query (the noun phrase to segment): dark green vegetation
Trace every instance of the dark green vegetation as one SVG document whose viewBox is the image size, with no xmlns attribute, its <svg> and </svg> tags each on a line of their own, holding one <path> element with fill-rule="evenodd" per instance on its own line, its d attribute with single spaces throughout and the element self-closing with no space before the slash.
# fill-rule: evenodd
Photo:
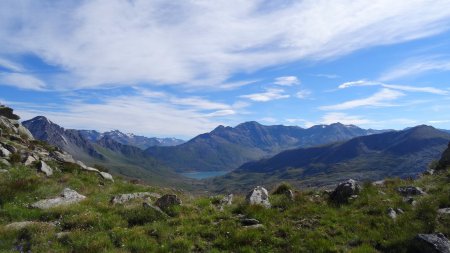
<svg viewBox="0 0 450 253">
<path fill-rule="evenodd" d="M 124 205 L 111 205 L 110 198 L 115 194 L 147 191 L 158 192 L 168 192 L 164 189 L 134 184 L 116 178 L 115 183 L 106 182 L 94 174 L 81 171 L 69 164 L 49 179 L 32 169 L 20 166 L 8 168 L 9 172 L 0 176 L 0 252 L 8 252 L 20 249 L 33 252 L 253 252 L 406 252 L 413 237 L 418 233 L 441 232 L 450 236 L 449 216 L 439 216 L 436 209 L 450 206 L 450 171 L 443 171 L 436 175 L 426 176 L 416 181 L 395 179 L 387 180 L 383 186 L 364 185 L 359 197 L 346 205 L 338 207 L 328 203 L 326 194 L 319 191 L 297 191 L 295 199 L 292 203 L 284 195 L 271 195 L 272 208 L 268 209 L 258 206 L 247 206 L 241 196 L 236 196 L 233 204 L 220 211 L 213 205 L 215 198 L 195 197 L 178 193 L 184 203 L 167 217 L 143 207 L 142 203 L 134 202 Z M 79 204 L 45 210 L 31 209 L 26 206 L 40 199 L 56 196 L 64 187 L 69 187 L 88 197 Z M 418 198 L 416 207 L 406 203 L 395 190 L 396 186 L 419 185 L 429 194 Z M 245 228 L 240 224 L 239 215 L 257 219 L 263 224 L 264 228 Z M 6 228 L 7 224 L 17 221 L 36 221 L 33 225 L 18 229 Z M 389 207 L 405 210 L 394 220 L 386 215 Z"/>
<path fill-rule="evenodd" d="M 429 126 L 418 126 L 402 131 L 395 131 L 354 138 L 345 142 L 331 144 L 317 147 L 296 149 L 283 152 L 271 158 L 245 164 L 227 175 L 216 178 L 209 181 L 210 187 L 218 191 L 242 189 L 242 185 L 250 187 L 255 184 L 274 185 L 281 181 L 287 181 L 299 187 L 312 187 L 328 185 L 350 178 L 361 180 L 378 180 L 387 177 L 415 177 L 426 169 L 433 160 L 438 160 L 450 140 L 450 134 L 441 131 Z"/>
<path fill-rule="evenodd" d="M 44 117 L 36 117 L 31 120 L 23 122 L 24 126 L 28 128 L 35 138 L 49 143 L 73 155 L 73 157 L 84 162 L 89 165 L 93 166 L 95 164 L 108 168 L 111 172 L 119 174 L 126 177 L 138 179 L 154 184 L 168 186 L 175 186 L 190 189 L 196 184 L 191 180 L 187 179 L 176 173 L 155 159 L 144 154 L 144 151 L 136 147 L 120 143 L 114 140 L 114 138 L 106 136 L 94 142 L 87 140 L 79 130 L 65 129 L 50 121 Z"/>
<path fill-rule="evenodd" d="M 255 122 L 246 122 L 233 128 L 229 127 L 219 126 L 211 132 L 200 135 L 196 137 L 184 144 L 172 147 L 151 147 L 146 152 L 150 155 L 163 162 L 172 168 L 179 172 L 200 171 L 221 171 L 234 169 L 246 162 L 271 156 L 288 149 L 321 145 L 333 142 L 347 140 L 358 136 L 362 136 L 379 132 L 375 130 L 365 130 L 352 125 L 346 126 L 339 123 L 328 125 L 320 125 L 305 129 L 294 126 L 284 126 L 280 125 L 270 126 L 265 126 Z"/>
<path fill-rule="evenodd" d="M 20 118 L 19 116 L 13 113 L 13 109 L 10 108 L 2 105 L 0 103 L 0 116 L 2 116 L 15 120 L 19 120 Z"/>
</svg>

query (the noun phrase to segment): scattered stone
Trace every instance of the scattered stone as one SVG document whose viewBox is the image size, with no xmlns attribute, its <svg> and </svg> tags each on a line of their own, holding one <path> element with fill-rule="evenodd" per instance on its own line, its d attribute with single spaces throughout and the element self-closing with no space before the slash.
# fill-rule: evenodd
<svg viewBox="0 0 450 253">
<path fill-rule="evenodd" d="M 263 224 L 254 224 L 256 225 L 244 226 L 245 229 L 261 229 L 265 228 Z"/>
<path fill-rule="evenodd" d="M 437 234 L 419 234 L 414 238 L 413 242 L 413 246 L 414 252 L 435 253 L 450 253 L 450 242 L 443 234 L 439 233 Z"/>
<path fill-rule="evenodd" d="M 25 159 L 24 164 L 26 166 L 30 166 L 33 162 L 38 161 L 32 156 L 30 155 Z"/>
<path fill-rule="evenodd" d="M 248 218 L 244 218 L 240 220 L 241 224 L 241 225 L 246 226 L 250 226 L 260 224 L 260 222 L 256 219 Z"/>
<path fill-rule="evenodd" d="M 0 169 L 0 173 L 8 173 L 8 170 L 2 169 Z"/>
<path fill-rule="evenodd" d="M 109 180 L 113 182 L 114 182 L 114 180 L 111 174 L 110 174 L 106 172 L 100 172 L 102 171 L 98 172 L 101 176 L 103 179 Z"/>
<path fill-rule="evenodd" d="M 144 208 L 152 209 L 153 210 L 165 217 L 168 215 L 163 211 L 159 207 L 147 202 L 144 202 L 143 205 Z"/>
<path fill-rule="evenodd" d="M 3 147 L 6 149 L 11 153 L 16 153 L 18 152 L 17 148 L 11 145 L 5 144 L 3 144 Z"/>
<path fill-rule="evenodd" d="M 360 187 L 358 183 L 354 180 L 350 179 L 345 182 L 340 183 L 336 188 L 330 195 L 330 200 L 335 203 L 341 205 L 339 204 L 343 204 L 348 203 L 349 199 L 354 199 L 356 195 L 360 192 Z"/>
<path fill-rule="evenodd" d="M 148 192 L 137 192 L 139 193 L 122 194 L 114 196 L 111 200 L 111 203 L 114 204 L 123 204 L 130 201 L 134 199 L 141 199 L 145 200 L 149 198 L 159 198 L 161 197 L 160 194 Z"/>
<path fill-rule="evenodd" d="M 441 210 L 440 208 L 437 212 L 439 213 L 437 214 L 448 215 L 450 214 L 450 208 L 443 208 Z"/>
<path fill-rule="evenodd" d="M 431 169 L 427 169 L 427 170 L 423 172 L 423 175 L 433 175 L 435 171 L 436 170 Z"/>
<path fill-rule="evenodd" d="M 47 209 L 59 206 L 63 206 L 72 204 L 77 203 L 85 199 L 86 197 L 69 188 L 65 188 L 62 192 L 59 197 L 54 198 L 41 200 L 31 205 L 32 208 Z"/>
<path fill-rule="evenodd" d="M 219 210 L 222 211 L 223 211 L 225 206 L 229 206 L 232 205 L 233 198 L 233 194 L 228 194 L 230 195 L 225 196 L 221 199 L 219 201 Z"/>
<path fill-rule="evenodd" d="M 397 188 L 397 192 L 401 194 L 403 196 L 413 196 L 422 195 L 426 194 L 421 188 L 413 186 L 406 186 L 404 187 L 399 187 Z"/>
<path fill-rule="evenodd" d="M 60 233 L 56 233 L 56 238 L 58 239 L 62 239 L 70 235 L 70 232 L 58 232 Z"/>
<path fill-rule="evenodd" d="M 6 158 L 10 156 L 11 154 L 11 152 L 7 149 L 2 146 L 0 146 L 0 157 L 6 157 Z"/>
<path fill-rule="evenodd" d="M 77 163 L 76 162 L 71 155 L 65 152 L 54 151 L 51 155 L 57 160 L 62 162 L 75 163 Z"/>
<path fill-rule="evenodd" d="M 176 195 L 172 194 L 167 194 L 163 196 L 156 201 L 155 204 L 157 206 L 163 210 L 167 210 L 169 208 L 173 206 L 177 206 L 182 204 L 182 202 Z"/>
<path fill-rule="evenodd" d="M 38 225 L 53 226 L 54 228 L 55 224 L 53 223 L 42 222 L 28 221 L 22 221 L 20 222 L 14 222 L 9 224 L 5 226 L 5 228 L 15 230 L 19 230 L 32 225 Z"/>
<path fill-rule="evenodd" d="M 269 201 L 269 196 L 268 192 L 264 187 L 258 186 L 257 187 L 250 191 L 246 196 L 246 202 L 251 205 L 261 205 L 267 208 L 270 208 L 271 206 L 270 202 Z"/>
<path fill-rule="evenodd" d="M 404 214 L 404 212 L 401 208 L 397 208 L 396 211 L 398 214 Z"/>
<path fill-rule="evenodd" d="M 53 171 L 51 167 L 47 165 L 44 161 L 41 161 L 39 167 L 39 171 L 40 171 L 46 174 L 47 177 L 48 175 L 48 177 L 53 175 Z"/>
<path fill-rule="evenodd" d="M 392 208 L 388 208 L 387 213 L 390 218 L 394 220 L 397 218 L 397 212 Z"/>
<path fill-rule="evenodd" d="M 407 198 L 403 198 L 403 200 L 404 202 L 409 204 L 413 206 L 416 206 L 417 202 L 414 198 L 410 197 L 405 197 Z"/>
</svg>

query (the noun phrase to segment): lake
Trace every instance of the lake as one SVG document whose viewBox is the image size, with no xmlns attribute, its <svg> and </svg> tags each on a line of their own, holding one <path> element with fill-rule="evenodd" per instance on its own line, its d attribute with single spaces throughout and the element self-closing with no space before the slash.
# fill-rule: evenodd
<svg viewBox="0 0 450 253">
<path fill-rule="evenodd" d="M 209 171 L 207 172 L 196 172 L 180 173 L 184 176 L 189 178 L 198 179 L 204 179 L 219 176 L 224 175 L 230 171 Z"/>
</svg>

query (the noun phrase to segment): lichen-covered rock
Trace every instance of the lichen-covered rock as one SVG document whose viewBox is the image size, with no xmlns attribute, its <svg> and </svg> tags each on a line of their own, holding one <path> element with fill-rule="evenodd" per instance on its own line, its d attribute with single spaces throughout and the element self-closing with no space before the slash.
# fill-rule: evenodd
<svg viewBox="0 0 450 253">
<path fill-rule="evenodd" d="M 122 194 L 114 196 L 111 200 L 111 203 L 114 204 L 123 204 L 135 199 L 141 199 L 145 200 L 149 198 L 159 198 L 161 197 L 160 194 L 149 192 L 138 192 L 136 193 Z"/>
<path fill-rule="evenodd" d="M 73 190 L 69 188 L 65 188 L 62 192 L 59 197 L 48 199 L 41 200 L 32 204 L 31 205 L 32 208 L 47 209 L 59 206 L 63 206 L 77 203 L 85 199 L 86 197 Z"/>
<path fill-rule="evenodd" d="M 41 161 L 38 169 L 40 169 L 38 170 L 42 172 L 47 176 L 52 176 L 53 174 L 53 169 L 49 166 L 43 161 Z"/>
<path fill-rule="evenodd" d="M 417 196 L 426 194 L 421 188 L 413 186 L 406 186 L 402 187 L 398 187 L 397 189 L 397 192 L 403 196 L 407 196 L 405 197 L 412 196 Z"/>
<path fill-rule="evenodd" d="M 261 205 L 267 208 L 270 208 L 271 206 L 270 202 L 269 201 L 269 196 L 268 191 L 264 188 L 265 187 L 257 186 L 246 195 L 246 202 L 251 205 Z"/>
<path fill-rule="evenodd" d="M 75 163 L 77 163 L 76 162 L 71 155 L 65 152 L 63 152 L 55 151 L 51 153 L 51 156 L 57 160 L 62 162 Z"/>
<path fill-rule="evenodd" d="M 156 201 L 155 204 L 157 206 L 163 210 L 167 210 L 169 208 L 173 206 L 181 205 L 182 203 L 182 202 L 176 195 L 172 194 L 167 194 L 163 196 Z"/>
<path fill-rule="evenodd" d="M 28 155 L 24 161 L 25 162 L 23 162 L 25 166 L 29 166 L 38 160 L 34 157 L 30 155 Z"/>
<path fill-rule="evenodd" d="M 443 234 L 437 233 L 439 234 L 419 234 L 414 238 L 412 246 L 412 250 L 413 252 L 428 253 L 450 253 L 450 242 Z"/>
<path fill-rule="evenodd" d="M 7 149 L 0 145 L 0 157 L 3 157 L 8 158 L 11 154 L 11 152 Z"/>
<path fill-rule="evenodd" d="M 349 199 L 352 198 L 356 198 L 360 191 L 360 187 L 358 183 L 354 180 L 352 179 L 347 180 L 347 181 L 340 183 L 330 195 L 330 200 L 335 203 L 338 204 L 343 204 L 348 203 Z"/>
<path fill-rule="evenodd" d="M 389 208 L 387 211 L 387 215 L 392 219 L 395 220 L 397 217 L 397 213 L 393 208 Z"/>
</svg>

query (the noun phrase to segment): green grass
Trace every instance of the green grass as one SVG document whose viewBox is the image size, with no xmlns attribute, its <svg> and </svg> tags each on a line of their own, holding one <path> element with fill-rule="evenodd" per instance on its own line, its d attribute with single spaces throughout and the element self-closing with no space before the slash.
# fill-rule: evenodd
<svg viewBox="0 0 450 253">
<path fill-rule="evenodd" d="M 247 206 L 242 195 L 236 195 L 233 204 L 220 211 L 214 204 L 218 199 L 177 193 L 183 201 L 183 206 L 170 210 L 170 216 L 163 216 L 149 209 L 145 209 L 139 201 L 123 205 L 111 205 L 110 200 L 114 194 L 146 191 L 170 194 L 170 190 L 146 185 L 134 184 L 119 178 L 113 183 L 103 181 L 98 175 L 80 170 L 69 164 L 58 164 L 60 171 L 48 178 L 27 167 L 17 166 L 9 169 L 9 173 L 2 174 L 0 180 L 0 252 L 8 252 L 20 249 L 35 252 L 406 252 L 412 238 L 418 233 L 441 232 L 450 236 L 449 217 L 437 216 L 437 209 L 450 206 L 450 173 L 445 171 L 437 175 L 426 176 L 416 181 L 395 179 L 387 180 L 385 185 L 378 187 L 366 183 L 359 197 L 347 205 L 336 207 L 328 203 L 326 195 L 314 190 L 296 191 L 294 202 L 282 195 L 271 195 L 270 200 L 274 208 L 268 209 L 258 206 Z M 57 196 L 64 187 L 69 187 L 88 197 L 79 204 L 47 210 L 30 209 L 27 205 L 39 199 Z M 404 203 L 394 188 L 404 185 L 416 185 L 422 187 L 428 192 L 428 196 L 418 197 L 416 208 Z M 57 222 L 57 226 L 51 226 L 41 223 L 18 230 L 6 229 L 5 225 L 17 221 Z M 265 227 L 258 229 L 251 229 L 240 226 L 241 215 L 259 220 Z M 403 209 L 405 213 L 399 215 L 395 222 L 385 214 L 389 207 Z M 57 237 L 59 232 L 70 232 L 63 236 Z M 285 184 L 280 188 L 291 188 Z"/>
</svg>

